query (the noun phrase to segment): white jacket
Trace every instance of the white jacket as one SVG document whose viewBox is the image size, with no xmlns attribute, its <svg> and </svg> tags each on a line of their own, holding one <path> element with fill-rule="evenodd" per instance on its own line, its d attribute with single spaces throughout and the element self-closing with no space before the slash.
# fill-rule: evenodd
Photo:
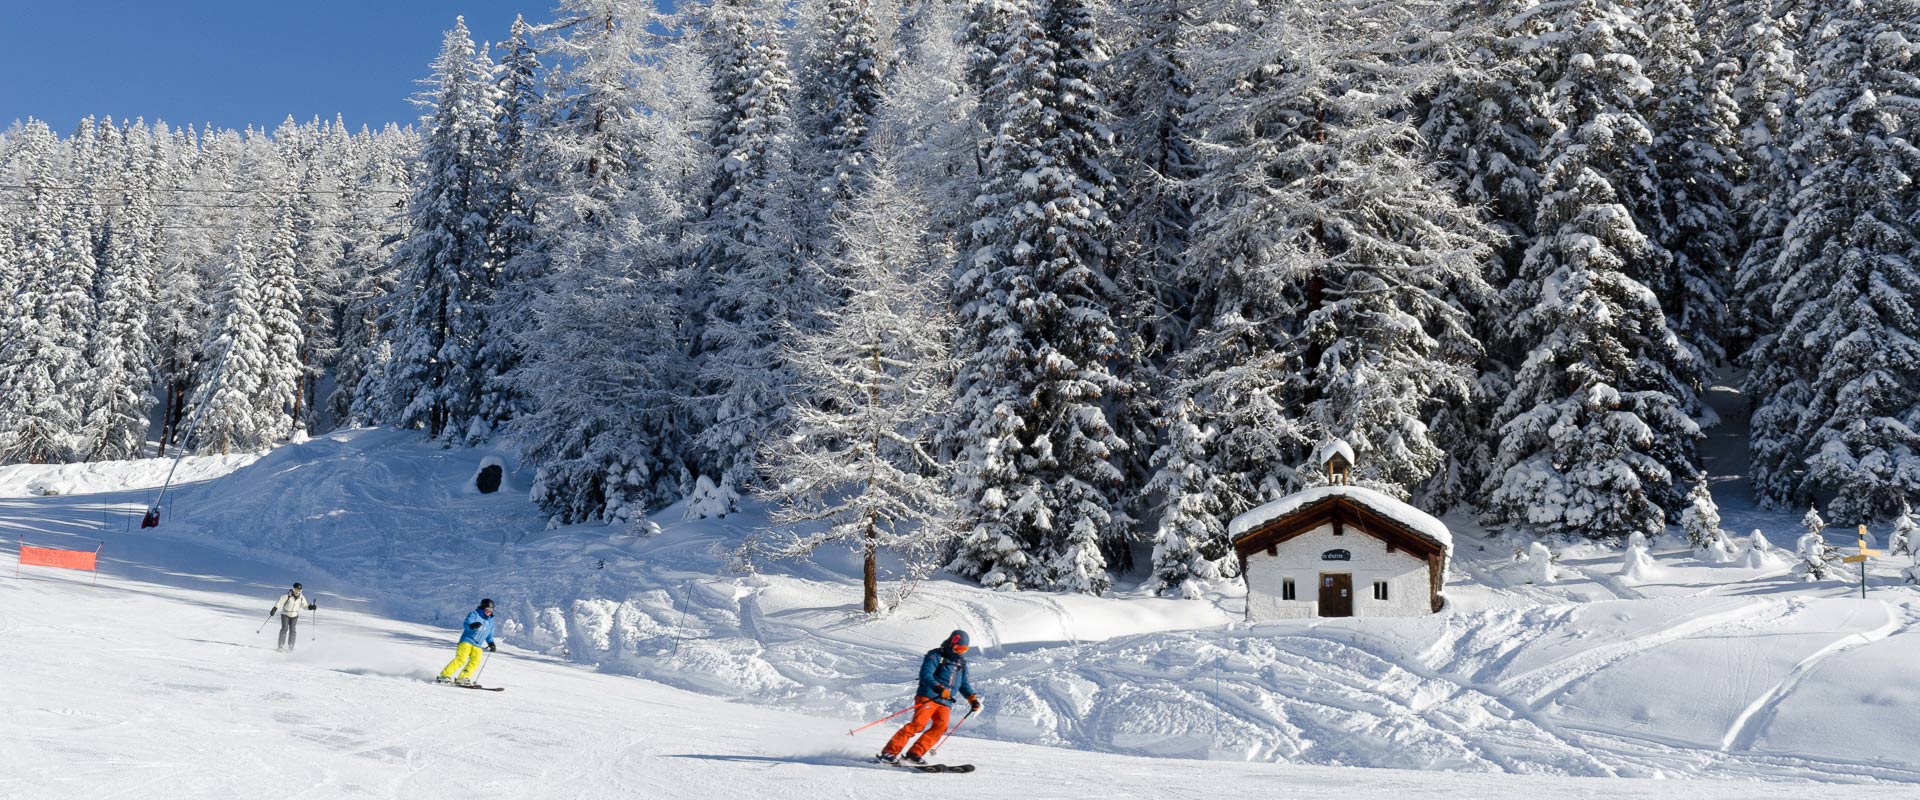
<svg viewBox="0 0 1920 800">
<path fill-rule="evenodd" d="M 303 593 L 297 597 L 291 591 L 283 595 L 273 608 L 283 616 L 297 618 L 302 610 L 306 609 L 311 604 L 311 600 Z"/>
</svg>

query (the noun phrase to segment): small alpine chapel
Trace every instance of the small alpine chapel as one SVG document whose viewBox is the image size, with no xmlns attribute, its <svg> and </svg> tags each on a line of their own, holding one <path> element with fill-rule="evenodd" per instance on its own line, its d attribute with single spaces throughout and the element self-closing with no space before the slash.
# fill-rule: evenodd
<svg viewBox="0 0 1920 800">
<path fill-rule="evenodd" d="M 1247 589 L 1247 620 L 1252 621 L 1359 616 L 1415 616 L 1438 612 L 1443 606 L 1442 589 L 1453 540 L 1449 529 L 1437 519 L 1393 497 L 1352 483 L 1353 449 L 1338 438 L 1319 447 L 1313 460 L 1323 466 L 1328 484 L 1296 492 L 1234 517 L 1227 531 L 1238 556 Z"/>
</svg>

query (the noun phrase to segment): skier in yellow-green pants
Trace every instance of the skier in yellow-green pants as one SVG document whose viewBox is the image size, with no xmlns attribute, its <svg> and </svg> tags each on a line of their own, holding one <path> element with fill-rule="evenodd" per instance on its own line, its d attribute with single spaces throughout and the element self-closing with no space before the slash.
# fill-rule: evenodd
<svg viewBox="0 0 1920 800">
<path fill-rule="evenodd" d="M 494 652 L 494 602 L 490 599 L 483 599 L 477 608 L 466 617 L 464 626 L 455 657 L 441 672 L 434 682 L 470 686 L 474 685 L 472 678 L 480 668 L 485 656 L 483 652 Z"/>
</svg>

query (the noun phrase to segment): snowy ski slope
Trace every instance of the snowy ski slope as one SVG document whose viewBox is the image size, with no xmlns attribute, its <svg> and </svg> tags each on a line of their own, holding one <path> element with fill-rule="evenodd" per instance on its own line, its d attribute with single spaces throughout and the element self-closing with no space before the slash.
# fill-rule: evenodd
<svg viewBox="0 0 1920 800">
<path fill-rule="evenodd" d="M 486 453 L 440 450 L 393 432 L 355 430 L 280 449 L 260 460 L 188 461 L 190 480 L 160 531 L 126 530 L 156 477 L 153 463 L 0 469 L 0 568 L 11 567 L 17 534 L 42 544 L 105 538 L 102 585 L 36 569 L 0 580 L 0 677 L 7 692 L 0 797 L 108 797 L 152 786 L 163 796 L 243 796 L 316 785 L 320 796 L 735 796 L 789 786 L 859 797 L 905 780 L 964 780 L 996 797 L 1040 785 L 1062 797 L 1120 786 L 1137 797 L 1208 796 L 1233 788 L 1387 797 L 1440 787 L 1462 796 L 1673 796 L 1675 784 L 1622 778 L 1685 779 L 1688 796 L 1914 796 L 1920 777 L 1915 593 L 1878 573 L 1873 599 L 1858 601 L 1839 583 L 1809 587 L 1770 571 L 1698 566 L 1667 552 L 1668 579 L 1635 587 L 1609 580 L 1617 554 L 1566 552 L 1564 580 L 1549 586 L 1513 585 L 1503 555 L 1464 536 L 1452 613 L 1424 619 L 1229 625 L 1238 598 L 1191 601 L 995 593 L 935 580 L 883 621 L 859 619 L 851 563 L 761 565 L 753 576 L 726 571 L 730 548 L 761 519 L 749 512 L 718 521 L 658 517 L 667 530 L 649 539 L 598 526 L 546 531 L 517 489 L 482 497 L 465 486 Z M 989 766 L 973 777 L 901 775 L 852 763 L 878 746 L 880 729 L 853 741 L 841 733 L 904 702 L 916 656 L 954 625 L 975 631 L 977 675 L 991 708 L 949 752 Z M 481 678 L 512 688 L 496 696 L 425 685 L 450 652 L 451 624 L 483 593 L 502 602 L 504 654 Z M 304 580 L 322 605 L 297 656 L 276 656 L 264 609 L 290 580 Z"/>
</svg>

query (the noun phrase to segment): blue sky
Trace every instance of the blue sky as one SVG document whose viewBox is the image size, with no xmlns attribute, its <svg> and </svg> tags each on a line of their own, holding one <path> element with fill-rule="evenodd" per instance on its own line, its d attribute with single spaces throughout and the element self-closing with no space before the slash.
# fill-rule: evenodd
<svg viewBox="0 0 1920 800">
<path fill-rule="evenodd" d="M 37 116 L 64 134 L 86 115 L 162 119 L 174 125 L 211 123 L 220 127 L 274 126 L 289 115 L 302 119 L 341 113 L 352 127 L 414 122 L 421 113 L 407 101 L 438 51 L 441 34 L 463 13 L 476 40 L 503 41 L 517 12 L 536 24 L 550 18 L 552 0 L 0 0 L 0 128 L 15 119 Z"/>
</svg>

